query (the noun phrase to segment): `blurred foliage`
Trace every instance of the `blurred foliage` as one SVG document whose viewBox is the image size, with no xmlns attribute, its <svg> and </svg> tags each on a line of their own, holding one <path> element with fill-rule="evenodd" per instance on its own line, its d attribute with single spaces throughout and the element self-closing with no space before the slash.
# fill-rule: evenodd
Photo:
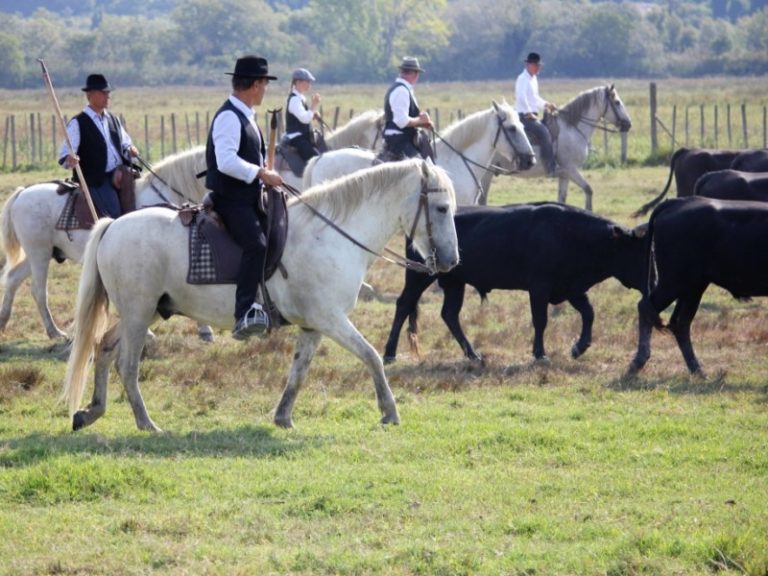
<svg viewBox="0 0 768 576">
<path fill-rule="evenodd" d="M 0 17 L 0 87 L 17 88 L 37 85 L 40 76 L 35 58 L 44 57 L 61 85 L 78 85 L 86 74 L 98 68 L 120 85 L 217 84 L 239 54 L 256 53 L 269 57 L 272 69 L 284 78 L 295 66 L 306 66 L 327 83 L 365 83 L 387 81 L 402 55 L 417 55 L 427 69 L 430 81 L 496 79 L 515 76 L 527 51 L 538 51 L 544 55 L 546 76 L 569 78 L 606 76 L 622 78 L 693 77 L 708 75 L 761 75 L 768 72 L 768 9 L 761 0 L 702 0 L 645 2 L 581 0 L 545 0 L 534 3 L 516 0 L 140 0 L 47 1 L 5 0 Z"/>
</svg>

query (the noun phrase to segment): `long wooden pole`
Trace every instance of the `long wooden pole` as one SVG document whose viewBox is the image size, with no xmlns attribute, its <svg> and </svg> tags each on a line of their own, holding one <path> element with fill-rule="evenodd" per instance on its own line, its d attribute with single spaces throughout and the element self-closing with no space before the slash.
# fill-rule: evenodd
<svg viewBox="0 0 768 576">
<path fill-rule="evenodd" d="M 267 151 L 267 168 L 271 170 L 274 169 L 274 161 L 277 135 L 278 121 L 278 114 L 281 112 L 282 108 L 266 111 L 271 114 L 269 137 Z"/>
<path fill-rule="evenodd" d="M 75 155 L 75 150 L 70 140 L 57 97 L 56 97 L 52 83 L 46 66 L 43 59 L 38 59 L 41 65 L 43 78 L 54 106 L 56 115 L 60 122 L 67 145 L 72 155 Z M 79 163 L 74 166 L 83 193 L 93 217 L 94 221 L 98 220 L 98 216 L 92 200 L 91 195 L 79 164 Z"/>
</svg>

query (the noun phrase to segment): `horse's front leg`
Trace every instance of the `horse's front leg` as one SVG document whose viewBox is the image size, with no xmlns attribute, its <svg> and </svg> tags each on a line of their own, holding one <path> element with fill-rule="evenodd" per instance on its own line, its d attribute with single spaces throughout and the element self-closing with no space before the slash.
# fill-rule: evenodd
<svg viewBox="0 0 768 576">
<path fill-rule="evenodd" d="M 334 323 L 323 328 L 323 332 L 339 344 L 360 358 L 369 369 L 373 378 L 376 392 L 378 406 L 382 415 L 381 424 L 399 424 L 399 417 L 394 396 L 390 388 L 384 372 L 382 359 L 375 349 L 358 331 L 346 316 L 342 316 L 334 319 Z"/>
<path fill-rule="evenodd" d="M 12 307 L 16 292 L 25 279 L 31 274 L 31 267 L 28 259 L 24 259 L 13 267 L 7 271 L 5 278 L 5 290 L 2 301 L 2 305 L 0 308 L 0 333 L 4 330 L 10 318 Z"/>
<path fill-rule="evenodd" d="M 301 329 L 297 340 L 290 372 L 287 383 L 275 412 L 274 422 L 278 427 L 293 428 L 292 415 L 293 407 L 297 394 L 303 383 L 322 336 L 319 332 L 307 329 Z"/>
<path fill-rule="evenodd" d="M 580 172 L 576 168 L 566 173 L 560 174 L 559 189 L 559 201 L 565 203 L 569 179 L 581 188 L 585 195 L 585 209 L 589 211 L 593 211 L 593 192 L 591 187 Z"/>
</svg>

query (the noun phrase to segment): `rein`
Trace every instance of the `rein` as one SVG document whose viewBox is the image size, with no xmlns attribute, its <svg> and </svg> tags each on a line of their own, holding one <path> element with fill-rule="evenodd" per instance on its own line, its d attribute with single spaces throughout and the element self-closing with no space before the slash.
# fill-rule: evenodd
<svg viewBox="0 0 768 576">
<path fill-rule="evenodd" d="M 433 270 L 426 264 L 409 259 L 385 247 L 383 251 L 391 256 L 386 256 L 371 249 L 356 239 L 337 225 L 313 206 L 305 201 L 301 196 L 301 191 L 284 182 L 276 188 L 284 190 L 294 197 L 312 212 L 316 216 L 333 229 L 356 246 L 369 253 L 391 263 L 422 273 L 433 274 Z M 413 237 L 421 213 L 424 209 L 428 236 L 432 253 L 435 251 L 432 235 L 432 228 L 429 216 L 427 195 L 431 192 L 440 192 L 445 190 L 437 188 L 433 189 L 427 188 L 426 178 L 422 183 L 422 188 L 420 193 L 419 206 L 412 225 L 410 237 Z"/>
<path fill-rule="evenodd" d="M 184 200 L 189 201 L 187 197 L 172 186 L 155 172 L 149 163 L 144 160 L 141 156 L 136 156 L 136 158 L 143 167 L 156 179 L 177 195 Z M 167 199 L 165 195 L 154 184 L 154 180 L 148 184 L 167 205 L 174 205 L 171 201 Z"/>
<path fill-rule="evenodd" d="M 610 87 L 605 87 L 605 107 L 602 114 L 596 119 L 592 119 L 583 115 L 579 118 L 579 122 L 582 122 L 594 129 L 598 129 L 608 133 L 621 133 L 620 129 L 607 127 L 605 118 L 610 105 L 617 122 L 621 122 L 617 108 L 610 96 Z M 588 143 L 590 139 L 580 130 L 576 127 L 577 130 Z"/>
</svg>

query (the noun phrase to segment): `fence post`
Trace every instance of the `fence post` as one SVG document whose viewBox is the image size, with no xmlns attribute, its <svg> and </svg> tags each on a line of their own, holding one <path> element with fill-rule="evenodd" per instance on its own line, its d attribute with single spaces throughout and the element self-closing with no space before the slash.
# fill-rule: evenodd
<svg viewBox="0 0 768 576">
<path fill-rule="evenodd" d="M 699 107 L 700 117 L 700 146 L 704 148 L 705 125 L 704 109 L 704 105 L 702 103 Z"/>
<path fill-rule="evenodd" d="M 718 106 L 716 103 L 714 106 L 714 147 L 717 148 L 718 146 Z"/>
<path fill-rule="evenodd" d="M 174 155 L 177 151 L 177 145 L 176 122 L 176 117 L 175 112 L 171 112 L 171 122 L 172 144 L 172 152 Z"/>
<path fill-rule="evenodd" d="M 52 115 L 52 150 L 53 160 L 57 162 L 57 124 L 55 115 Z"/>
<path fill-rule="evenodd" d="M 144 154 L 146 159 L 149 163 L 151 154 L 150 155 L 149 137 L 148 116 L 146 113 L 144 116 Z"/>
<path fill-rule="evenodd" d="M 435 110 L 435 126 L 439 133 L 440 129 L 440 115 L 439 110 L 437 107 Z"/>
<path fill-rule="evenodd" d="M 336 106 L 334 113 L 333 126 L 333 128 L 335 131 L 338 125 L 338 121 L 340 113 L 340 107 Z"/>
<path fill-rule="evenodd" d="M 192 149 L 192 141 L 189 117 L 188 113 L 185 112 L 185 119 L 186 131 L 187 137 L 188 149 Z"/>
<path fill-rule="evenodd" d="M 37 119 L 38 133 L 38 139 L 37 137 L 38 145 L 38 161 L 42 162 L 43 160 L 44 145 L 43 144 L 43 138 L 42 121 L 40 112 L 37 112 L 36 115 Z"/>
<path fill-rule="evenodd" d="M 15 115 L 11 115 L 10 120 L 11 120 L 10 124 L 11 128 L 10 132 L 10 136 L 12 148 L 12 170 L 16 171 L 17 167 L 17 157 L 16 138 Z"/>
<path fill-rule="evenodd" d="M 672 110 L 672 125 L 671 129 L 672 145 L 673 149 L 679 146 L 677 144 L 676 133 L 676 122 L 677 110 L 677 106 L 675 103 Z"/>
<path fill-rule="evenodd" d="M 6 167 L 7 153 L 9 137 L 10 125 L 10 116 L 6 116 L 5 119 L 4 142 L 3 149 L 3 161 L 2 165 L 3 169 Z"/>
<path fill-rule="evenodd" d="M 652 156 L 656 154 L 658 147 L 658 139 L 656 122 L 657 102 L 657 87 L 655 82 L 650 82 L 650 107 L 651 153 Z"/>
<path fill-rule="evenodd" d="M 690 106 L 686 105 L 685 114 L 685 146 L 688 147 L 689 145 L 690 126 L 689 121 L 689 107 Z"/>
<path fill-rule="evenodd" d="M 165 114 L 161 115 L 161 127 L 160 125 L 161 131 L 161 159 L 165 157 L 165 126 L 164 115 Z"/>
<path fill-rule="evenodd" d="M 727 119 L 726 117 L 727 125 L 728 147 L 732 149 L 732 137 L 731 114 L 731 107 L 729 102 L 726 107 Z"/>
<path fill-rule="evenodd" d="M 747 117 L 746 110 L 746 103 L 741 103 L 741 110 L 743 133 L 743 138 L 744 148 L 749 148 L 748 135 Z"/>
<path fill-rule="evenodd" d="M 200 117 L 199 112 L 195 112 L 195 126 L 196 140 L 196 144 L 199 145 L 200 143 Z"/>
<path fill-rule="evenodd" d="M 37 133 L 34 113 L 30 113 L 29 118 L 29 132 L 28 130 L 29 138 L 29 155 L 28 159 L 30 164 L 34 163 L 37 155 L 37 150 L 36 133 Z"/>
<path fill-rule="evenodd" d="M 768 109 L 764 104 L 763 109 L 763 147 L 768 149 L 768 118 L 767 113 Z"/>
</svg>

